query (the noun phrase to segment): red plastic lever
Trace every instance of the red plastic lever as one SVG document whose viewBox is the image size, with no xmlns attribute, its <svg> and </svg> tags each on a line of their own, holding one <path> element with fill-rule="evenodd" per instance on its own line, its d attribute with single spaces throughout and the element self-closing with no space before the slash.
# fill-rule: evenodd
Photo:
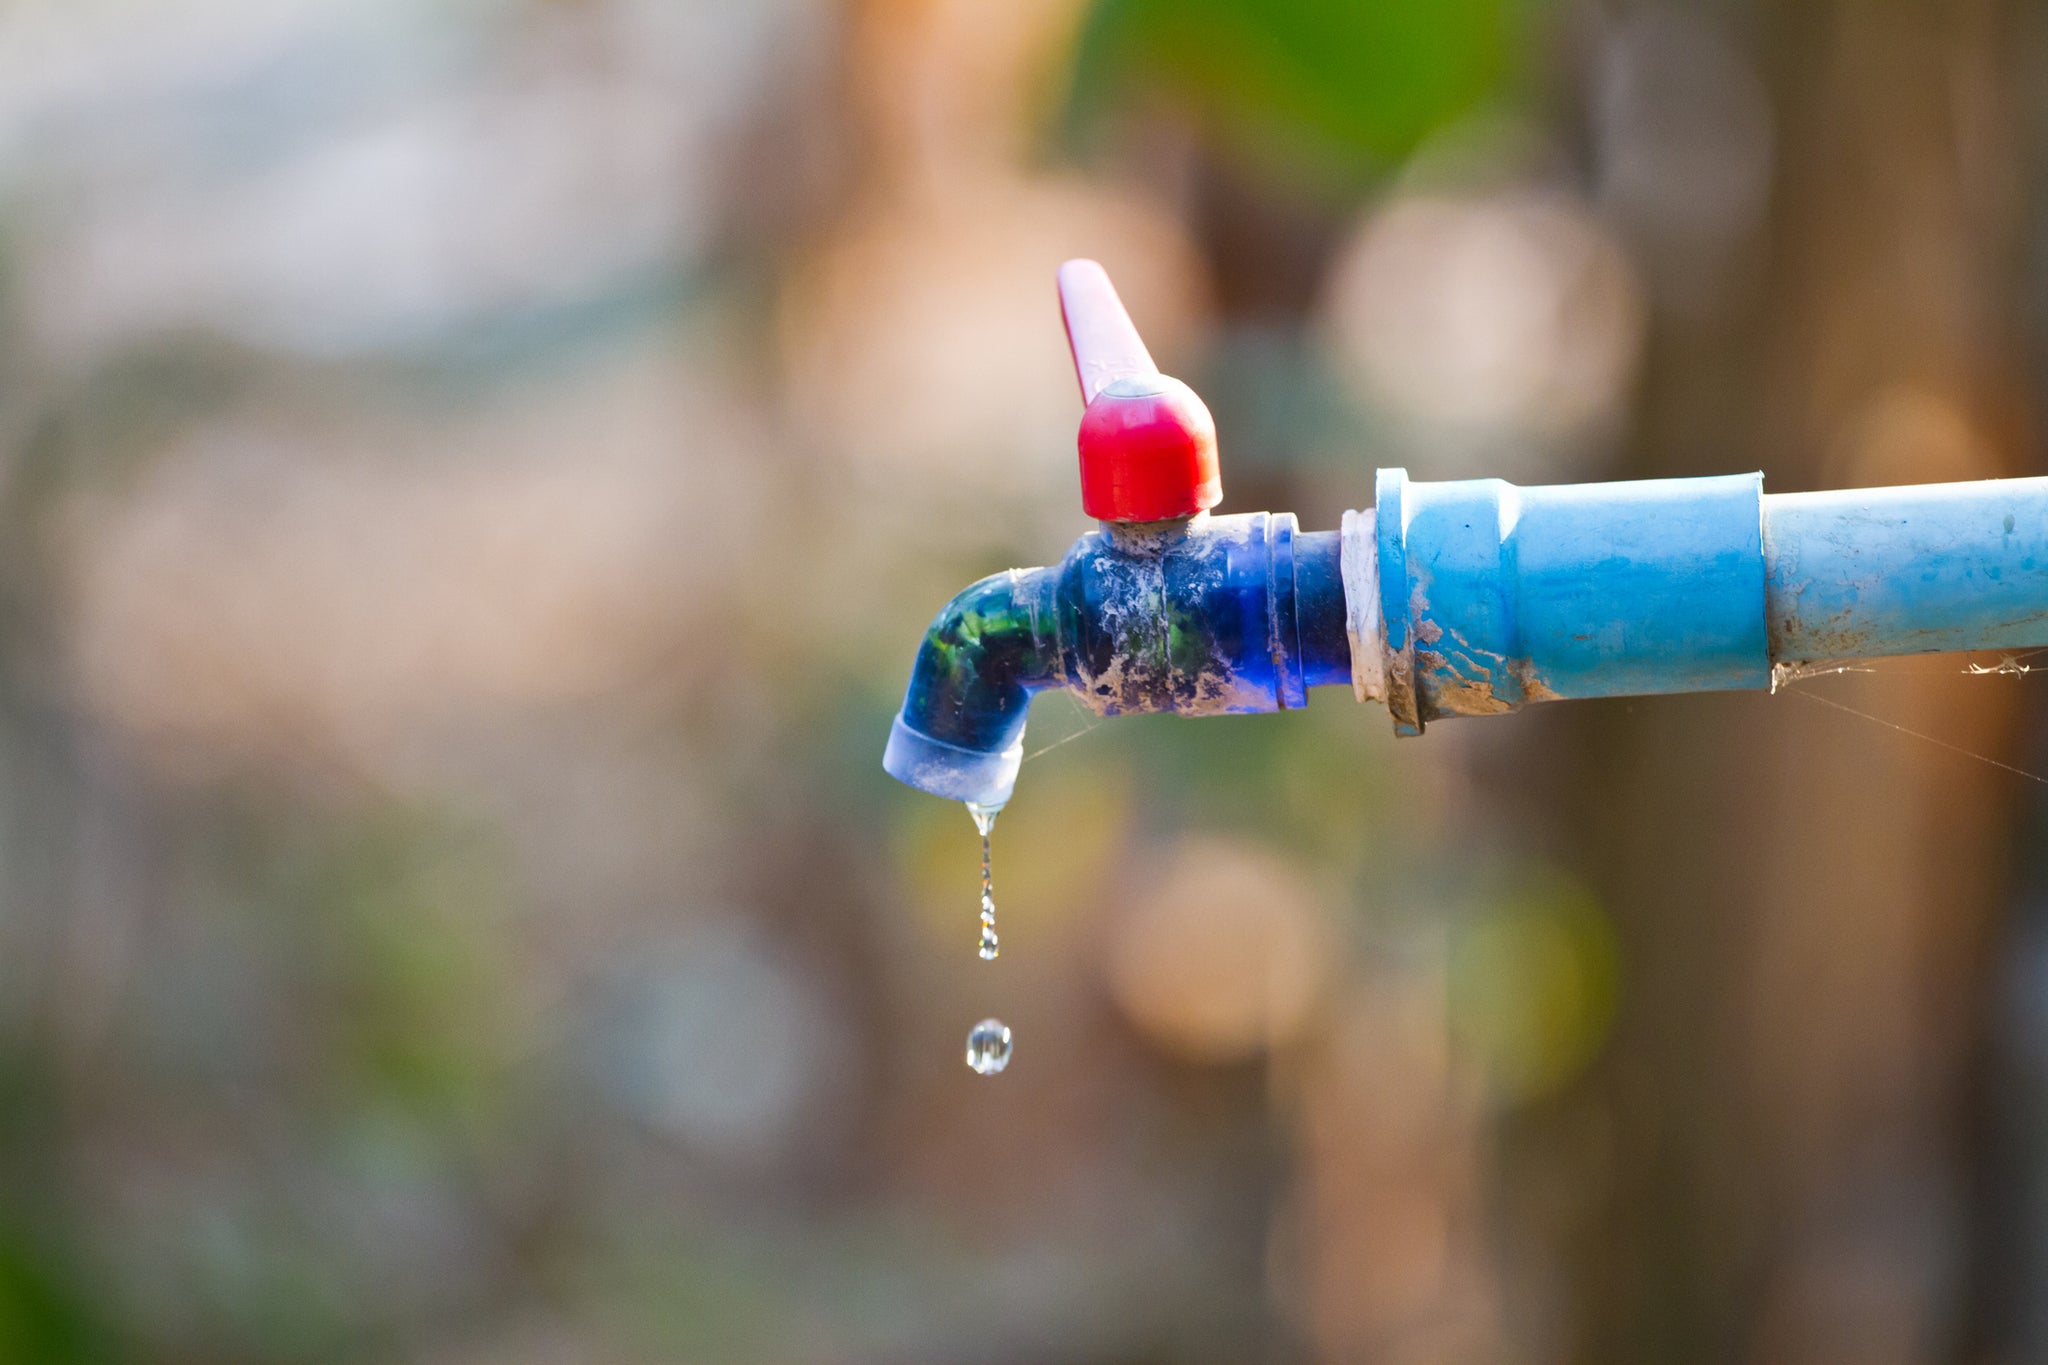
<svg viewBox="0 0 2048 1365">
<path fill-rule="evenodd" d="M 1216 505 L 1222 497 L 1214 422 L 1206 407 L 1186 384 L 1159 373 L 1102 266 L 1092 260 L 1076 259 L 1061 265 L 1057 276 L 1064 320 L 1086 408 L 1078 437 L 1083 510 L 1092 517 L 1109 522 L 1148 522 L 1184 518 Z"/>
<path fill-rule="evenodd" d="M 1159 373 L 1103 267 L 1091 259 L 1076 259 L 1065 262 L 1056 273 L 1062 314 L 1085 404 L 1092 402 L 1106 385 L 1119 378 L 1152 378 Z"/>
</svg>

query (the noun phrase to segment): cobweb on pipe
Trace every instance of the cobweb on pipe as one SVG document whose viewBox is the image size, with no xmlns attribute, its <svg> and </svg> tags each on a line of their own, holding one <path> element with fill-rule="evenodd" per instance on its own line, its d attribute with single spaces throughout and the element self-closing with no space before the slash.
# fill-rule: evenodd
<svg viewBox="0 0 2048 1365">
<path fill-rule="evenodd" d="M 1863 661 L 1828 661 L 1784 662 L 1772 665 L 1771 694 L 1812 679 L 1851 673 L 1879 676 L 1939 674 L 1980 677 L 1999 676 L 2020 677 L 2045 668 L 2048 664 L 2027 662 L 2048 653 L 2048 648 L 2001 654 L 1995 663 L 1967 660 L 1959 669 L 1943 665 L 1900 666 L 1880 668 Z M 2044 786 L 2048 784 L 2048 777 L 1893 721 L 1810 690 L 1799 689 L 1798 696 Z"/>
<path fill-rule="evenodd" d="M 1797 684 L 1821 678 L 1850 674 L 1879 676 L 1923 675 L 2024 677 L 2038 671 L 2048 671 L 2047 648 L 2001 654 L 1994 663 L 1970 659 L 1959 666 L 1887 661 L 1882 668 L 1868 661 L 1828 660 L 1777 663 L 1772 666 L 1770 692 L 1774 695 Z M 2048 776 L 2031 771 L 1803 688 L 1797 694 L 1805 699 L 1972 760 L 2039 784 L 2048 785 Z M 1026 754 L 1022 761 L 1027 764 L 1094 731 L 1104 720 L 1074 704 L 1073 709 L 1084 722 L 1078 728 Z"/>
<path fill-rule="evenodd" d="M 1814 678 L 1852 673 L 1886 676 L 1916 674 L 1920 675 L 1957 674 L 1972 676 L 2022 676 L 2048 667 L 2048 663 L 2027 662 L 2048 653 L 2048 647 L 2012 653 L 2002 653 L 1995 664 L 1969 660 L 1959 670 L 1941 664 L 1916 666 L 1908 663 L 1880 668 L 1865 660 L 1823 660 L 1777 663 L 1772 666 L 1770 690 L 1774 693 L 1792 684 Z"/>
<path fill-rule="evenodd" d="M 1026 754 L 1020 762 L 1028 763 L 1050 752 L 1078 739 L 1097 728 L 1102 722 L 1102 717 L 1093 715 L 1083 710 L 1069 699 L 1070 704 L 1076 712 L 1085 718 L 1085 723 L 1075 730 L 1049 743 Z"/>
</svg>

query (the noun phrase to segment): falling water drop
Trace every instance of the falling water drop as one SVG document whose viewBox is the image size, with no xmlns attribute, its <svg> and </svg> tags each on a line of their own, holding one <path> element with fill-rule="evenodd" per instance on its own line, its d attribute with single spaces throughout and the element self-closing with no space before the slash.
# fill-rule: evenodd
<svg viewBox="0 0 2048 1365">
<path fill-rule="evenodd" d="M 986 1076 L 1001 1072 L 1009 1064 L 1012 1048 L 1012 1031 L 998 1019 L 988 1018 L 975 1025 L 968 1036 L 966 1048 L 966 1061 L 969 1067 L 978 1074 Z"/>
<path fill-rule="evenodd" d="M 995 926 L 995 906 L 992 891 L 991 850 L 991 831 L 1002 806 L 967 802 L 967 809 L 981 837 L 981 880 L 979 956 L 985 960 L 993 960 L 999 955 L 1000 945 Z"/>
</svg>

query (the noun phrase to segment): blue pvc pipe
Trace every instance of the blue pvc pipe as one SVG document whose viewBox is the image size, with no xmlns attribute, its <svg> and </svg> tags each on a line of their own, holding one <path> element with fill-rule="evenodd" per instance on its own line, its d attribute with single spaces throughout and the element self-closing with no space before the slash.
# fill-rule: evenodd
<svg viewBox="0 0 2048 1365">
<path fill-rule="evenodd" d="M 1777 495 L 1764 498 L 1767 614 L 1773 659 L 1785 661 L 1859 658 L 1976 649 L 2017 649 L 2048 645 L 2048 477 L 1875 489 Z"/>
<path fill-rule="evenodd" d="M 1493 480 L 1412 484 L 1399 469 L 1379 474 L 1376 514 L 1378 594 L 1386 641 L 1386 696 L 1398 728 L 1411 735 L 1442 716 L 1498 713 L 1537 700 L 1766 687 L 1776 663 L 1868 658 L 1941 651 L 2048 647 L 2048 478 L 1806 494 L 1763 495 L 1760 475 L 1527 488 Z"/>
<path fill-rule="evenodd" d="M 1431 719 L 1508 711 L 1532 701 L 1767 686 L 1771 677 L 1763 612 L 1765 575 L 1760 536 L 1761 476 L 1754 474 L 1714 478 L 1522 488 L 1497 480 L 1413 484 L 1395 468 L 1379 473 L 1376 515 L 1379 589 L 1387 649 L 1387 702 L 1400 731 L 1415 735 Z"/>
</svg>

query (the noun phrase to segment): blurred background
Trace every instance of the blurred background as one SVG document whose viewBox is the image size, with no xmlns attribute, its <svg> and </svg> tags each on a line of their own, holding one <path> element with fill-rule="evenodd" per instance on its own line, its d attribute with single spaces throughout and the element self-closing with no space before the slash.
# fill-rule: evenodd
<svg viewBox="0 0 2048 1365">
<path fill-rule="evenodd" d="M 1051 274 L 1070 255 L 1105 261 L 1157 357 L 1215 410 L 1230 510 L 1291 509 L 1313 530 L 1370 501 L 1373 468 L 1534 482 L 1764 470 L 1772 491 L 2042 473 L 2046 15 L 2022 1 L 1488 0 L 9 0 L 0 4 L 0 1359 L 28 1361 L 971 1363 L 2048 1361 L 2048 782 L 2048 746 L 2048 685 L 2015 660 L 1915 660 L 1763 694 L 1591 703 L 1437 726 L 1415 743 L 1335 689 L 1284 716 L 1101 725 L 1049 695 L 993 847 L 1004 956 L 975 959 L 977 840 L 964 812 L 887 780 L 878 760 L 923 624 L 974 577 L 1056 559 L 1078 533 L 1074 389 Z M 962 1067 L 965 1032 L 987 1014 L 1015 1028 L 1016 1061 L 994 1081 Z"/>
</svg>

